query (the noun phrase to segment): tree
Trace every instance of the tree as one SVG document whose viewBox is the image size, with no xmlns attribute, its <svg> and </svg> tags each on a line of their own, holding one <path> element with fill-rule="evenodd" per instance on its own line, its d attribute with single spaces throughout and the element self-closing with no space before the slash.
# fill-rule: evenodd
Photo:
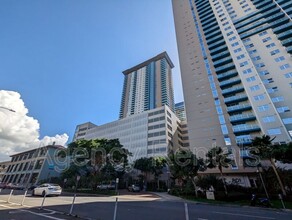
<svg viewBox="0 0 292 220">
<path fill-rule="evenodd" d="M 147 182 L 148 180 L 147 175 L 150 171 L 151 173 L 152 167 L 151 169 L 152 165 L 152 158 L 149 158 L 144 157 L 137 159 L 134 163 L 134 168 L 139 170 L 143 173 L 145 184 L 146 189 L 147 187 Z"/>
<path fill-rule="evenodd" d="M 74 178 L 77 174 L 82 176 L 82 177 L 86 178 L 86 183 L 91 185 L 94 190 L 99 181 L 104 180 L 111 180 L 116 177 L 121 176 L 121 173 L 124 173 L 124 169 L 128 163 L 128 156 L 131 155 L 120 143 L 118 139 L 113 139 L 109 140 L 105 139 L 98 139 L 86 140 L 82 139 L 71 143 L 68 146 L 67 153 L 72 159 L 71 165 L 68 170 L 63 173 L 63 178 Z"/>
<path fill-rule="evenodd" d="M 223 177 L 223 173 L 222 169 L 224 168 L 228 168 L 230 165 L 232 161 L 228 156 L 231 154 L 229 153 L 224 153 L 222 148 L 217 146 L 211 149 L 210 149 L 206 155 L 207 158 L 206 161 L 207 168 L 212 169 L 214 168 L 218 168 L 219 169 L 223 184 L 224 185 L 225 195 L 229 195 L 228 194 L 226 183 Z"/>
<path fill-rule="evenodd" d="M 189 179 L 193 184 L 195 189 L 196 195 L 197 193 L 196 186 L 194 178 L 197 176 L 198 171 L 204 171 L 205 169 L 205 164 L 203 159 L 199 158 L 198 158 L 188 149 L 178 149 L 178 150 L 174 152 L 170 152 L 169 156 L 168 157 L 170 172 L 173 179 L 177 179 L 181 186 L 182 187 Z"/>
<path fill-rule="evenodd" d="M 275 138 L 276 137 L 272 138 L 268 135 L 264 135 L 261 137 L 256 137 L 252 140 L 252 144 L 257 150 L 257 151 L 253 153 L 257 154 L 263 161 L 263 159 L 267 159 L 270 161 L 271 165 L 272 168 L 276 176 L 282 192 L 284 196 L 286 196 L 286 192 L 281 179 L 277 171 L 275 163 L 275 158 L 274 160 L 275 154 L 275 149 L 276 151 L 277 147 L 273 146 L 272 142 Z"/>
<path fill-rule="evenodd" d="M 163 173 L 163 169 L 166 165 L 166 159 L 163 157 L 153 157 L 155 158 L 150 158 L 152 159 L 152 163 L 150 168 L 151 172 L 154 176 L 156 181 L 157 181 L 157 186 L 158 190 L 160 188 L 159 183 L 159 176 Z"/>
<path fill-rule="evenodd" d="M 291 142 L 287 144 L 278 145 L 274 145 L 273 150 L 274 148 L 273 154 L 274 158 L 278 161 L 282 162 L 283 163 L 292 163 L 292 142 Z"/>
</svg>

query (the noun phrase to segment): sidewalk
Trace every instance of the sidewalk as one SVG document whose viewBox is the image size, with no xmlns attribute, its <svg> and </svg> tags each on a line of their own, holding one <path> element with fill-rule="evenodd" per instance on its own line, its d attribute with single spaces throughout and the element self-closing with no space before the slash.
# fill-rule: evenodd
<svg viewBox="0 0 292 220">
<path fill-rule="evenodd" d="M 160 201 L 183 201 L 183 199 L 182 198 L 171 195 L 166 192 L 151 192 L 151 193 L 156 195 L 160 197 L 161 198 Z"/>
</svg>

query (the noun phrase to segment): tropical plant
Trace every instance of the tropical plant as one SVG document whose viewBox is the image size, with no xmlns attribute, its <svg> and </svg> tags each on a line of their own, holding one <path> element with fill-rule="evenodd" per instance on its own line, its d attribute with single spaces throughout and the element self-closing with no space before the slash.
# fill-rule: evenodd
<svg viewBox="0 0 292 220">
<path fill-rule="evenodd" d="M 195 192 L 197 193 L 195 180 L 194 179 L 197 175 L 199 170 L 200 171 L 204 171 L 206 169 L 205 164 L 203 159 L 195 157 L 197 156 L 193 154 L 193 152 L 188 149 L 178 149 L 178 150 L 174 152 L 170 152 L 169 156 L 168 157 L 168 165 L 170 170 L 171 176 L 174 180 L 178 180 L 179 183 L 182 189 L 185 184 L 190 180 L 193 184 L 195 188 Z"/>
<path fill-rule="evenodd" d="M 223 177 L 223 168 L 228 168 L 231 164 L 233 161 L 233 160 L 229 158 L 230 153 L 225 153 L 221 147 L 220 147 L 217 146 L 211 149 L 210 149 L 206 155 L 206 165 L 208 169 L 218 168 L 220 172 L 221 178 L 223 182 L 224 187 L 225 195 L 229 195 L 228 194 L 226 183 L 224 178 Z"/>
<path fill-rule="evenodd" d="M 261 160 L 266 159 L 268 159 L 270 162 L 272 168 L 276 176 L 282 192 L 284 196 L 286 196 L 286 192 L 284 186 L 280 177 L 277 171 L 275 163 L 275 154 L 277 147 L 272 144 L 272 142 L 275 138 L 276 137 L 272 138 L 268 135 L 264 135 L 261 137 L 255 137 L 252 141 L 253 147 L 257 148 L 256 149 L 253 153 L 259 156 Z"/>
</svg>

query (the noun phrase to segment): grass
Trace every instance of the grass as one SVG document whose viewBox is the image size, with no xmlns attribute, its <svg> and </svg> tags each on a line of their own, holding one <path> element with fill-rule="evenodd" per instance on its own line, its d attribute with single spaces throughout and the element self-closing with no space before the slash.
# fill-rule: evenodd
<svg viewBox="0 0 292 220">
<path fill-rule="evenodd" d="M 213 204 L 224 204 L 244 206 L 248 206 L 250 205 L 250 201 L 248 200 L 242 200 L 229 202 L 229 201 L 211 200 L 203 198 L 199 198 L 192 196 L 180 196 L 183 198 L 187 200 L 198 202 Z M 283 208 L 282 204 L 280 200 L 271 200 L 272 206 L 272 208 L 283 209 Z M 287 209 L 292 209 L 292 202 L 290 202 L 284 201 L 285 207 Z"/>
</svg>

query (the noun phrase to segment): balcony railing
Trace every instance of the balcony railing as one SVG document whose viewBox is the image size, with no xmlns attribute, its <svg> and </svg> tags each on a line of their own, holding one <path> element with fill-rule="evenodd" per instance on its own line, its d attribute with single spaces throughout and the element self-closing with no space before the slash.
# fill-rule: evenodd
<svg viewBox="0 0 292 220">
<path fill-rule="evenodd" d="M 228 58 L 225 58 L 218 60 L 214 62 L 213 61 L 213 65 L 215 66 L 215 68 L 222 65 L 229 63 L 233 60 L 232 59 L 231 57 L 226 57 Z"/>
<path fill-rule="evenodd" d="M 290 47 L 286 47 L 286 51 L 291 54 L 292 54 L 292 46 L 288 46 Z"/>
<path fill-rule="evenodd" d="M 289 46 L 291 46 L 292 44 L 292 37 L 288 39 L 282 41 L 282 45 L 286 47 Z"/>
<path fill-rule="evenodd" d="M 227 104 L 234 102 L 238 102 L 248 100 L 248 97 L 246 95 L 242 94 L 243 95 L 238 95 L 226 98 L 224 98 L 224 102 Z"/>
<path fill-rule="evenodd" d="M 230 78 L 238 75 L 238 72 L 236 70 L 232 70 L 218 75 L 217 76 L 217 77 L 219 81 L 226 78 Z"/>
<path fill-rule="evenodd" d="M 233 126 L 233 132 L 236 133 L 254 132 L 259 131 L 261 130 L 259 126 L 254 124 L 243 124 L 239 125 Z"/>
<path fill-rule="evenodd" d="M 287 30 L 291 30 L 292 26 L 292 25 L 291 21 L 290 23 L 284 24 L 278 27 L 276 27 L 273 29 L 274 33 L 278 34 L 282 32 Z"/>
<path fill-rule="evenodd" d="M 249 113 L 251 114 L 243 114 L 230 116 L 230 118 L 229 118 L 231 123 L 237 122 L 248 121 L 255 120 L 256 118 L 253 114 Z"/>
<path fill-rule="evenodd" d="M 240 86 L 235 86 L 237 87 L 234 87 L 222 90 L 222 95 L 233 94 L 231 93 L 236 93 L 244 91 L 244 87 Z"/>
<path fill-rule="evenodd" d="M 215 68 L 215 71 L 219 73 L 222 72 L 230 70 L 235 68 L 235 66 L 232 62 L 232 64 L 227 64 L 223 66 L 221 66 L 217 68 Z"/>
<path fill-rule="evenodd" d="M 282 33 L 278 34 L 278 38 L 281 40 L 285 39 L 289 37 L 292 37 L 292 30 L 288 30 Z"/>
<path fill-rule="evenodd" d="M 239 111 L 244 111 L 252 109 L 251 105 L 247 104 L 241 104 L 239 105 L 231 106 L 227 107 L 228 114 L 229 113 L 231 113 Z"/>
<path fill-rule="evenodd" d="M 234 78 L 232 79 L 223 81 L 219 83 L 220 87 L 228 86 L 238 84 L 242 81 L 241 80 L 240 78 Z"/>
</svg>

